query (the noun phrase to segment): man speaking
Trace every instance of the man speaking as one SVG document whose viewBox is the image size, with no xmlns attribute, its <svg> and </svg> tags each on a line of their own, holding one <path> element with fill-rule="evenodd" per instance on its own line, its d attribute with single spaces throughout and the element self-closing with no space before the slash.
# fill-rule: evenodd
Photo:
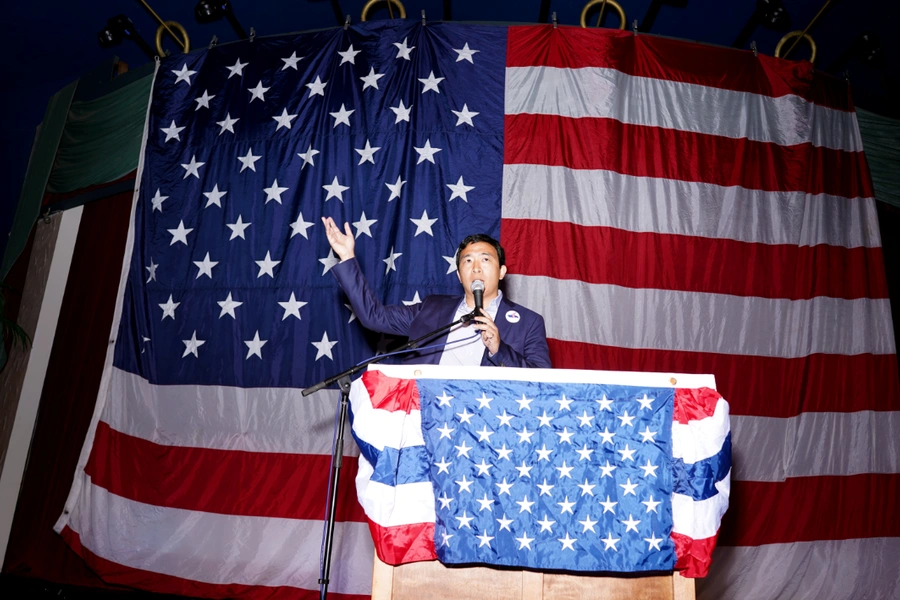
<svg viewBox="0 0 900 600">
<path fill-rule="evenodd" d="M 416 339 L 471 312 L 476 308 L 476 297 L 481 296 L 483 308 L 473 321 L 455 327 L 432 342 L 437 348 L 416 353 L 407 361 L 426 364 L 551 368 L 543 318 L 538 314 L 506 299 L 499 288 L 499 281 L 506 275 L 505 254 L 498 241 L 485 234 L 470 235 L 462 241 L 457 252 L 457 274 L 465 292 L 463 297 L 439 295 L 428 296 L 421 303 L 410 306 L 383 305 L 369 286 L 355 258 L 355 239 L 347 222 L 342 232 L 330 217 L 323 217 L 328 242 L 341 261 L 331 269 L 348 298 L 357 317 L 365 328 L 376 331 Z"/>
</svg>

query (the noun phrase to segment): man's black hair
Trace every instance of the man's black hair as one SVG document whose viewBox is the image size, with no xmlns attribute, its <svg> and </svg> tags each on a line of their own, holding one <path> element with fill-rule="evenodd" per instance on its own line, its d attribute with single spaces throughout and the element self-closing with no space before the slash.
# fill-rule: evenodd
<svg viewBox="0 0 900 600">
<path fill-rule="evenodd" d="M 461 241 L 456 254 L 456 262 L 457 270 L 459 270 L 462 253 L 465 248 L 474 243 L 484 242 L 489 244 L 494 247 L 498 257 L 500 267 L 505 266 L 505 252 L 499 241 L 486 234 L 480 233 L 467 236 Z"/>
</svg>

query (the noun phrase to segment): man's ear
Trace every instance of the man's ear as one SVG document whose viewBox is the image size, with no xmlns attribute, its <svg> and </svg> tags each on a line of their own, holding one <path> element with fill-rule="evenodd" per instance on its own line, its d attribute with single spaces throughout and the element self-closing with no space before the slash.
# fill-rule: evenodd
<svg viewBox="0 0 900 600">
<path fill-rule="evenodd" d="M 459 281 L 462 283 L 461 276 L 458 268 L 456 272 Z"/>
<path fill-rule="evenodd" d="M 505 276 L 507 272 L 507 268 L 504 264 L 500 269 L 500 275 L 499 279 L 502 280 Z"/>
</svg>

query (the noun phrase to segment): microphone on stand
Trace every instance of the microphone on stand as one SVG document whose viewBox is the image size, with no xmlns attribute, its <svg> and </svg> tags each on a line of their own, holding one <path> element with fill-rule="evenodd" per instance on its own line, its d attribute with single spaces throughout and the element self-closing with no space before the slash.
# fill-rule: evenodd
<svg viewBox="0 0 900 600">
<path fill-rule="evenodd" d="M 484 282 L 480 280 L 474 280 L 471 286 L 471 290 L 473 294 L 475 307 L 473 314 L 478 315 L 482 313 L 483 306 Z"/>
</svg>

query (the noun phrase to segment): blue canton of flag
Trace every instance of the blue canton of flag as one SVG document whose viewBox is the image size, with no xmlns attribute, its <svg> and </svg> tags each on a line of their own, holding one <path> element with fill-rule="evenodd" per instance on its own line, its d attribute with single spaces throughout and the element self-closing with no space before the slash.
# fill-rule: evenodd
<svg viewBox="0 0 900 600">
<path fill-rule="evenodd" d="M 674 569 L 676 558 L 670 535 L 672 528 L 673 465 L 671 460 L 673 389 L 587 384 L 569 384 L 419 379 L 424 440 L 432 460 L 431 475 L 436 502 L 435 546 L 440 561 L 447 563 L 475 563 L 579 571 L 638 571 Z"/>
<path fill-rule="evenodd" d="M 154 383 L 302 387 L 340 370 L 371 353 L 371 347 L 328 270 L 338 261 L 328 246 L 320 220 L 324 215 L 353 225 L 360 265 L 384 302 L 412 304 L 433 293 L 458 293 L 454 256 L 460 238 L 479 230 L 499 237 L 503 141 L 503 96 L 506 29 L 384 20 L 357 27 L 225 45 L 164 62 L 155 75 L 135 214 L 134 243 L 114 364 Z"/>
</svg>

